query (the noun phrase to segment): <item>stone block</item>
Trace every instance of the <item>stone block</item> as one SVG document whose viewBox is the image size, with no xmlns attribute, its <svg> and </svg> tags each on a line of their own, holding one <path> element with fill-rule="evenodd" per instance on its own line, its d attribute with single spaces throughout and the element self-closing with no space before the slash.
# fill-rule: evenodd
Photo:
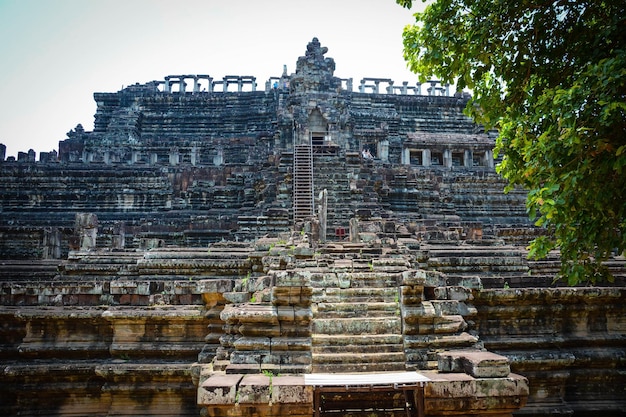
<svg viewBox="0 0 626 417">
<path fill-rule="evenodd" d="M 271 378 L 263 374 L 248 374 L 243 377 L 239 384 L 238 397 L 238 402 L 241 404 L 246 404 L 251 403 L 255 404 L 260 403 L 269 403 L 271 399 Z"/>
<path fill-rule="evenodd" d="M 421 373 L 430 379 L 424 386 L 424 402 L 425 414 L 430 416 L 455 414 L 472 415 L 478 410 L 489 410 L 489 415 L 506 416 L 525 405 L 529 392 L 526 378 L 513 374 L 504 378 L 477 379 L 463 373 L 439 373 L 432 371 L 422 371 Z"/>
<path fill-rule="evenodd" d="M 111 294 L 116 295 L 134 294 L 139 295 L 150 295 L 150 282 L 146 281 L 139 282 L 135 281 L 128 281 L 116 280 L 110 282 L 110 290 Z"/>
<path fill-rule="evenodd" d="M 220 315 L 221 319 L 227 323 L 259 323 L 277 325 L 278 321 L 277 313 L 275 307 L 271 305 L 246 303 L 248 304 L 234 305 L 226 305 Z"/>
<path fill-rule="evenodd" d="M 301 403 L 308 404 L 313 402 L 313 387 L 304 385 L 304 376 L 277 376 L 272 378 L 272 393 L 271 397 L 273 403 L 288 404 Z"/>
<path fill-rule="evenodd" d="M 198 391 L 197 401 L 198 405 L 234 405 L 236 402 L 238 386 L 244 375 L 240 374 L 218 374 L 210 377 L 203 382 Z"/>
<path fill-rule="evenodd" d="M 506 377 L 510 372 L 509 360 L 505 357 L 488 351 L 472 350 L 457 350 L 440 353 L 438 356 L 438 367 L 440 372 L 464 372 L 476 378 L 499 378 Z"/>
<path fill-rule="evenodd" d="M 294 287 L 308 286 L 310 282 L 311 278 L 311 272 L 306 270 L 286 270 L 282 271 L 273 271 L 273 281 L 275 286 L 280 287 Z"/>
<path fill-rule="evenodd" d="M 251 323 L 247 323 L 239 326 L 238 329 L 239 333 L 244 336 L 257 337 L 277 337 L 281 335 L 281 327 L 277 324 Z"/>
<path fill-rule="evenodd" d="M 268 337 L 244 337 L 239 338 L 233 342 L 235 348 L 240 351 L 270 351 L 270 343 L 271 339 Z"/>
<path fill-rule="evenodd" d="M 271 351 L 310 351 L 312 342 L 310 337 L 275 337 L 271 339 Z"/>
<path fill-rule="evenodd" d="M 399 288 L 401 288 L 401 297 L 400 302 L 404 305 L 413 305 L 418 304 L 422 302 L 424 297 L 424 287 L 419 285 L 403 285 Z"/>
<path fill-rule="evenodd" d="M 433 319 L 434 332 L 437 334 L 448 333 L 459 333 L 467 328 L 467 324 L 464 319 L 462 315 L 446 315 L 444 316 L 438 316 Z"/>
<path fill-rule="evenodd" d="M 439 287 L 434 289 L 434 295 L 437 300 L 446 300 L 467 301 L 471 301 L 473 297 L 471 289 L 466 287 L 460 286 L 449 286 L 445 287 Z"/>
</svg>

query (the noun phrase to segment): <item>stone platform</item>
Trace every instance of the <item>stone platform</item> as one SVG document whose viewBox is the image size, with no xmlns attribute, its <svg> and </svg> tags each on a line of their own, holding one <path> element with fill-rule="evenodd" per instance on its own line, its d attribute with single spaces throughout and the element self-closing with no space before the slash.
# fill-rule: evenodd
<svg viewBox="0 0 626 417">
<path fill-rule="evenodd" d="M 277 416 L 292 415 L 317 417 L 331 415 L 354 416 L 368 415 L 403 416 L 509 416 L 525 404 L 529 393 L 528 379 L 508 372 L 508 361 L 505 357 L 484 351 L 468 351 L 439 356 L 440 370 L 412 372 L 338 373 L 277 376 L 270 374 L 235 374 L 215 373 L 199 383 L 198 402 L 206 416 Z"/>
</svg>

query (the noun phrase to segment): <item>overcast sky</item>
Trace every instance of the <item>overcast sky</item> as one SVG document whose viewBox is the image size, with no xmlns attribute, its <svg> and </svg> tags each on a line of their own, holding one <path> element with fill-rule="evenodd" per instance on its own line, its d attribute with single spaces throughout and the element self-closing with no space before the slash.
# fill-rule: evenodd
<svg viewBox="0 0 626 417">
<path fill-rule="evenodd" d="M 79 123 L 88 131 L 92 130 L 96 105 L 93 92 L 115 92 L 131 84 L 163 79 L 169 74 L 207 74 L 220 80 L 224 75 L 251 75 L 257 77 L 258 89 L 262 89 L 270 76 L 280 76 L 285 64 L 289 74 L 294 72 L 297 58 L 305 53 L 307 44 L 316 36 L 336 63 L 335 76 L 354 79 L 355 88 L 362 77 L 392 78 L 397 85 L 403 81 L 417 82 L 417 76 L 408 71 L 402 56 L 402 27 L 414 22 L 413 14 L 424 6 L 417 0 L 410 11 L 398 6 L 394 0 L 146 0 L 0 0 L 0 143 L 7 145 L 7 156 L 16 156 L 18 151 L 33 149 L 37 152 L 58 150 L 58 142 Z"/>
</svg>

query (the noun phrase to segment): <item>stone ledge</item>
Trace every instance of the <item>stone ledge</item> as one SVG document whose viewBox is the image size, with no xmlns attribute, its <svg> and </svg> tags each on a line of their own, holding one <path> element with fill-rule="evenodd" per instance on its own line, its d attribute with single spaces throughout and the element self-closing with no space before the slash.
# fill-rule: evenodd
<svg viewBox="0 0 626 417">
<path fill-rule="evenodd" d="M 487 351 L 456 350 L 444 352 L 438 355 L 438 371 L 444 373 L 453 373 L 464 372 L 471 376 L 478 378 L 503 378 L 510 374 L 510 367 L 508 359 L 506 357 Z"/>
<path fill-rule="evenodd" d="M 506 415 L 523 407 L 526 403 L 529 394 L 528 379 L 516 374 L 510 374 L 502 378 L 475 378 L 469 375 L 460 373 L 442 373 L 434 371 L 419 371 L 425 376 L 431 379 L 424 385 L 425 412 L 427 416 L 450 415 L 450 412 L 459 413 L 463 410 L 478 415 L 486 411 L 494 415 Z"/>
<path fill-rule="evenodd" d="M 422 382 L 424 389 L 424 404 L 426 415 L 449 415 L 450 411 L 474 414 L 487 411 L 495 415 L 506 415 L 524 406 L 529 395 L 528 380 L 520 375 L 510 374 L 501 378 L 476 378 L 464 373 L 442 373 L 435 371 L 419 371 L 427 380 Z M 254 411 L 278 405 L 282 407 L 293 407 L 312 410 L 314 386 L 305 384 L 305 375 L 289 376 L 270 376 L 263 374 L 214 374 L 202 383 L 198 391 L 198 405 L 213 409 L 213 413 L 219 414 L 218 409 L 225 411 L 230 407 L 242 407 Z M 349 387 L 339 386 L 339 391 L 349 393 Z"/>
<path fill-rule="evenodd" d="M 313 387 L 305 385 L 303 375 L 271 376 L 263 374 L 214 374 L 203 382 L 198 391 L 198 404 L 202 406 L 227 405 L 272 404 L 280 404 L 311 405 L 313 400 Z"/>
</svg>

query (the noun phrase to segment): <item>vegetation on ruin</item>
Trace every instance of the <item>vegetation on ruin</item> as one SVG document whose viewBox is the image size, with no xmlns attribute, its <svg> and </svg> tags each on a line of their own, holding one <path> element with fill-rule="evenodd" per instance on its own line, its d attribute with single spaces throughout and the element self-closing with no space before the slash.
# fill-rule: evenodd
<svg viewBox="0 0 626 417">
<path fill-rule="evenodd" d="M 473 98 L 466 110 L 479 124 L 500 130 L 494 154 L 502 157 L 497 169 L 509 182 L 509 187 L 522 186 L 528 190 L 527 208 L 531 218 L 550 233 L 531 242 L 530 256 L 543 259 L 552 249 L 561 249 L 561 274 L 571 285 L 611 278 L 602 262 L 615 253 L 626 251 L 626 3 L 622 0 L 585 0 L 581 1 L 437 0 L 415 15 L 417 23 L 404 28 L 404 55 L 411 70 L 427 79 L 431 76 L 472 90 Z M 413 0 L 395 0 L 402 6 L 410 8 Z"/>
</svg>

